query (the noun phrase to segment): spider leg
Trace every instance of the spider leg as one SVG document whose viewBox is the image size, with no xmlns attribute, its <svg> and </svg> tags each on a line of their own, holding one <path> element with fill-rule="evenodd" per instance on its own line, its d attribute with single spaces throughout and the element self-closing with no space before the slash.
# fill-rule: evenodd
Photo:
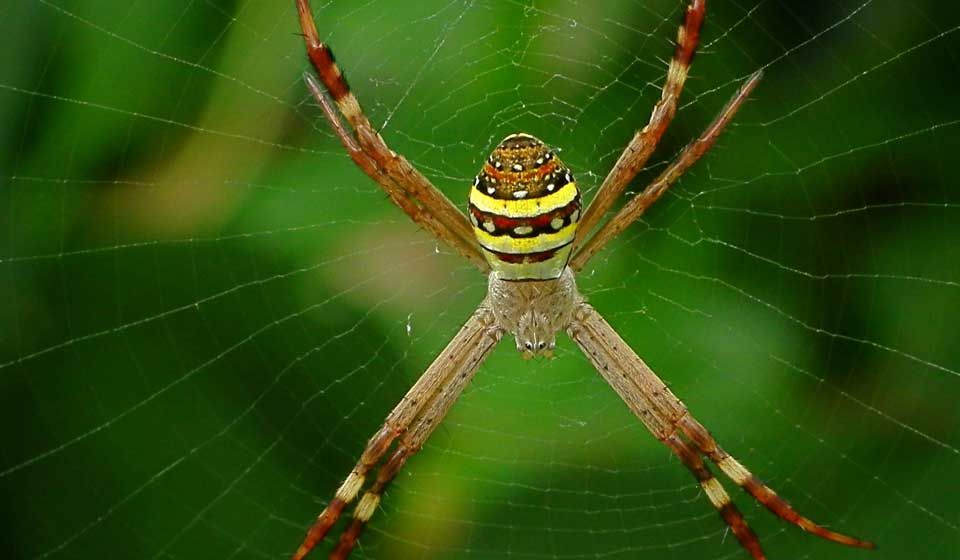
<svg viewBox="0 0 960 560">
<path fill-rule="evenodd" d="M 400 449 L 404 446 L 411 424 L 415 433 L 422 422 L 422 414 L 430 414 L 439 395 L 446 395 L 464 376 L 471 377 L 492 345 L 491 339 L 499 340 L 499 331 L 491 331 L 495 320 L 485 305 L 481 305 L 441 353 L 437 357 L 386 418 L 384 425 L 369 441 L 359 460 L 327 506 L 309 529 L 301 545 L 293 556 L 293 560 L 302 560 L 326 535 L 339 518 L 346 506 L 354 500 L 360 492 L 368 474 L 380 461 L 397 438 L 401 438 Z M 354 516 L 367 511 L 372 514 L 368 498 L 366 503 L 361 499 Z M 380 474 L 373 487 L 380 483 Z M 479 349 L 485 350 L 478 356 Z"/>
<path fill-rule="evenodd" d="M 588 304 L 580 302 L 567 331 L 598 371 L 652 434 L 671 449 L 694 475 L 703 488 L 707 496 L 744 547 L 758 560 L 764 557 L 758 540 L 717 480 L 710 472 L 700 456 L 708 456 L 726 475 L 779 517 L 823 538 L 845 545 L 863 548 L 873 548 L 874 544 L 828 530 L 800 515 L 770 489 L 761 483 L 731 456 L 721 449 L 703 426 L 694 420 L 685 406 L 603 318 Z M 680 439 L 678 433 L 688 437 L 693 446 Z"/>
<path fill-rule="evenodd" d="M 460 210 L 404 157 L 391 150 L 369 121 L 351 90 L 329 47 L 320 41 L 308 0 L 297 0 L 299 19 L 309 59 L 320 81 L 339 111 L 353 129 L 353 135 L 343 126 L 315 79 L 311 75 L 305 78 L 313 96 L 320 104 L 328 121 L 358 167 L 382 186 L 393 202 L 418 224 L 466 258 L 484 273 L 489 269 L 466 217 Z"/>
<path fill-rule="evenodd" d="M 759 480 L 740 463 L 720 447 L 710 433 L 696 420 L 688 414 L 680 420 L 678 427 L 686 435 L 699 451 L 708 457 L 736 484 L 748 492 L 759 502 L 780 518 L 822 538 L 848 546 L 871 549 L 875 547 L 874 543 L 850 537 L 827 529 L 800 514 L 770 488 Z"/>
<path fill-rule="evenodd" d="M 401 438 L 397 447 L 392 455 L 379 469 L 375 481 L 365 493 L 353 512 L 353 519 L 341 536 L 336 546 L 329 556 L 330 560 L 342 560 L 348 557 L 355 546 L 363 530 L 375 511 L 386 488 L 393 480 L 407 460 L 420 450 L 433 431 L 445 417 L 471 380 L 481 364 L 500 339 L 503 331 L 493 328 L 486 328 L 471 338 L 467 348 L 461 348 L 464 354 L 456 366 L 450 365 L 451 375 L 447 377 L 446 383 L 434 393 L 411 427 Z"/>
<path fill-rule="evenodd" d="M 735 535 L 742 547 L 746 549 L 755 560 L 763 560 L 765 556 L 757 536 L 749 526 L 736 506 L 721 484 L 715 477 L 703 461 L 699 453 L 675 435 L 667 437 L 663 442 L 679 457 L 681 461 L 694 476 L 703 489 L 709 500 Z"/>
<path fill-rule="evenodd" d="M 579 247 L 650 157 L 675 115 L 679 98 L 683 88 L 699 41 L 700 31 L 705 15 L 705 0 L 693 0 L 687 7 L 683 23 L 679 28 L 674 51 L 662 89 L 661 98 L 654 107 L 648 124 L 636 133 L 604 180 L 597 193 L 585 211 L 579 224 L 573 251 Z"/>
<path fill-rule="evenodd" d="M 310 528 L 304 540 L 293 557 L 296 560 L 304 558 L 326 535 L 339 518 L 346 506 L 355 499 L 361 488 L 367 474 L 379 461 L 397 436 L 397 432 L 403 428 L 390 426 L 387 424 L 371 438 L 359 461 L 337 491 L 335 495 Z M 406 402 L 406 397 L 400 404 Z"/>
<path fill-rule="evenodd" d="M 357 543 L 363 530 L 375 511 L 386 487 L 396 476 L 406 461 L 417 450 L 401 445 L 391 457 L 378 471 L 376 481 L 367 491 L 355 509 L 352 520 L 346 529 L 341 535 L 334 549 L 329 556 L 330 560 L 338 560 L 347 558 Z"/>
<path fill-rule="evenodd" d="M 349 155 L 358 167 L 383 187 L 391 201 L 416 222 L 461 253 L 460 254 L 478 266 L 488 266 L 481 255 L 482 263 L 477 261 L 477 256 L 472 251 L 465 253 L 457 240 L 446 240 L 447 229 L 437 218 L 424 207 L 416 204 L 390 176 L 382 172 L 377 163 L 361 149 L 356 140 L 343 125 L 321 86 L 311 74 L 305 74 L 304 79 L 313 96 L 319 103 L 327 120 Z"/>
<path fill-rule="evenodd" d="M 579 271 L 589 259 L 642 215 L 678 178 L 707 152 L 758 84 L 763 74 L 759 69 L 746 80 L 704 132 L 694 141 L 686 146 L 679 156 L 651 183 L 631 200 L 612 218 L 601 227 L 594 236 L 581 247 L 570 261 L 572 270 Z"/>
</svg>

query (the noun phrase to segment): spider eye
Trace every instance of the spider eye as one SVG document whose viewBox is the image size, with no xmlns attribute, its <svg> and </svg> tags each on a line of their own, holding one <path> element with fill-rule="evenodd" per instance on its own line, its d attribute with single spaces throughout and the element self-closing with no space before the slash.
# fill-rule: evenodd
<svg viewBox="0 0 960 560">
<path fill-rule="evenodd" d="M 546 347 L 546 343 L 542 341 L 537 344 L 538 349 L 543 349 Z"/>
<path fill-rule="evenodd" d="M 525 341 L 524 345 L 527 350 L 532 350 L 533 348 L 533 343 L 529 341 Z"/>
</svg>

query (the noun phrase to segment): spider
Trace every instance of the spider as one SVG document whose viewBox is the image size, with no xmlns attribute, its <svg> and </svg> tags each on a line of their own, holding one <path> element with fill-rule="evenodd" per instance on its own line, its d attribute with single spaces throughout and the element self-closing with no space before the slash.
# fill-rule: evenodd
<svg viewBox="0 0 960 560">
<path fill-rule="evenodd" d="M 854 547 L 873 548 L 873 543 L 828 530 L 800 514 L 724 450 L 683 404 L 577 290 L 575 276 L 588 260 L 647 210 L 677 178 L 706 153 L 760 81 L 761 71 L 750 75 L 709 126 L 653 182 L 630 200 L 605 224 L 598 224 L 648 159 L 673 118 L 698 41 L 705 14 L 705 0 L 690 0 L 681 24 L 660 100 L 654 106 L 649 123 L 635 134 L 585 210 L 573 175 L 550 147 L 528 133 L 509 134 L 491 153 L 471 187 L 467 217 L 402 156 L 391 150 L 366 117 L 326 44 L 320 42 L 308 0 L 296 0 L 308 57 L 316 74 L 305 73 L 305 82 L 343 146 L 357 166 L 381 186 L 392 201 L 413 220 L 488 275 L 488 293 L 477 309 L 387 417 L 383 427 L 370 439 L 359 460 L 312 526 L 292 558 L 302 560 L 326 535 L 348 505 L 358 497 L 371 472 L 380 465 L 329 557 L 342 560 L 351 553 L 386 489 L 407 460 L 421 448 L 504 334 L 511 334 L 524 358 L 552 355 L 556 333 L 564 330 L 650 433 L 669 448 L 698 481 L 711 504 L 754 559 L 765 558 L 759 540 L 703 459 L 707 460 L 780 518 L 828 540 Z"/>
</svg>

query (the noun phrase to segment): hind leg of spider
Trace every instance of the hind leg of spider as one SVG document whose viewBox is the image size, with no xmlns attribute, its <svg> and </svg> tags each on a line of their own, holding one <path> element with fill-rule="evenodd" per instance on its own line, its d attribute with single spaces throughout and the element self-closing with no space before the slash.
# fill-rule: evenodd
<svg viewBox="0 0 960 560">
<path fill-rule="evenodd" d="M 323 539 L 339 518 L 347 505 L 357 497 L 369 472 L 379 463 L 395 440 L 407 431 L 434 400 L 438 393 L 444 393 L 455 377 L 475 367 L 473 353 L 479 342 L 489 337 L 489 330 L 494 320 L 488 309 L 481 306 L 471 317 L 387 417 L 383 427 L 371 438 L 357 463 L 329 503 L 310 528 L 303 542 L 293 556 L 294 560 L 302 560 Z"/>
<path fill-rule="evenodd" d="M 723 473 L 776 515 L 782 519 L 797 526 L 806 531 L 828 540 L 849 546 L 870 549 L 875 548 L 874 543 L 847 536 L 825 528 L 800 514 L 770 488 L 758 479 L 733 457 L 721 448 L 706 428 L 688 414 L 679 421 L 678 427 L 690 440 L 701 453 L 705 455 L 720 468 Z"/>
<path fill-rule="evenodd" d="M 357 166 L 379 184 L 393 201 L 416 223 L 445 243 L 484 272 L 489 270 L 466 216 L 440 191 L 405 158 L 393 151 L 376 131 L 363 111 L 359 102 L 351 90 L 329 47 L 320 41 L 308 0 L 297 0 L 297 6 L 308 57 L 326 94 L 311 75 L 306 80 L 312 94 L 324 110 L 325 116 Z M 352 135 L 340 122 L 325 96 L 329 95 L 339 112 L 353 129 Z"/>
<path fill-rule="evenodd" d="M 589 304 L 581 303 L 568 330 L 570 336 L 584 352 L 599 373 L 622 399 L 627 406 L 656 438 L 668 446 L 693 474 L 702 487 L 710 501 L 733 532 L 742 546 L 756 559 L 764 558 L 758 539 L 717 479 L 712 474 L 704 463 L 699 453 L 676 435 L 676 422 L 686 414 L 685 406 L 632 350 L 613 328 Z"/>
<path fill-rule="evenodd" d="M 699 453 L 678 437 L 674 435 L 668 437 L 663 441 L 679 458 L 684 465 L 694 476 L 703 489 L 709 500 L 735 535 L 742 547 L 746 549 L 755 560 L 763 560 L 765 556 L 757 536 L 749 526 L 721 484 L 714 476 L 700 457 Z"/>
<path fill-rule="evenodd" d="M 402 436 L 394 453 L 378 470 L 376 479 L 363 496 L 353 512 L 353 519 L 341 535 L 336 546 L 329 556 L 330 560 L 343 560 L 349 556 L 358 541 L 363 530 L 376 510 L 384 491 L 393 480 L 408 459 L 419 451 L 462 393 L 483 361 L 499 340 L 502 333 L 498 330 L 487 329 L 474 340 L 473 347 L 465 351 L 465 356 L 453 375 L 448 378 L 446 384 L 438 389 L 407 432 Z"/>
<path fill-rule="evenodd" d="M 703 461 L 701 455 L 707 456 L 732 480 L 778 516 L 812 533 L 837 543 L 862 548 L 873 548 L 874 544 L 828 530 L 800 515 L 721 448 L 703 426 L 692 417 L 686 407 L 607 322 L 589 304 L 580 303 L 567 332 L 590 360 L 599 373 L 611 386 L 635 415 L 656 438 L 668 446 L 699 481 L 707 496 L 737 537 L 741 545 L 756 559 L 764 557 L 756 536 L 749 528 L 718 481 L 709 471 Z M 682 434 L 690 443 L 679 438 Z"/>
<path fill-rule="evenodd" d="M 390 458 L 378 471 L 376 480 L 366 492 L 355 509 L 352 520 L 340 537 L 336 546 L 329 556 L 330 560 L 339 560 L 347 558 L 352 551 L 359 539 L 360 535 L 374 513 L 377 507 L 385 489 L 396 476 L 409 457 L 416 453 L 419 449 L 401 444 Z"/>
<path fill-rule="evenodd" d="M 359 461 L 337 491 L 335 495 L 310 528 L 303 542 L 293 556 L 294 560 L 299 560 L 305 557 L 326 535 L 339 518 L 344 508 L 355 499 L 361 488 L 367 474 L 379 461 L 396 437 L 401 427 L 385 425 L 368 443 Z M 406 402 L 406 398 L 401 403 Z"/>
</svg>

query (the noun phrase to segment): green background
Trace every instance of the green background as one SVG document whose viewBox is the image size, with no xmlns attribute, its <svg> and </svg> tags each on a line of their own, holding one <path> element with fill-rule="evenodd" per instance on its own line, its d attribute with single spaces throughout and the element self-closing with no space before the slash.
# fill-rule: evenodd
<svg viewBox="0 0 960 560">
<path fill-rule="evenodd" d="M 0 480 L 5 558 L 286 558 L 347 473 L 371 433 L 484 295 L 485 279 L 406 220 L 342 152 L 300 80 L 306 65 L 292 1 L 27 0 L 0 7 Z M 943 2 L 710 2 L 703 42 L 676 121 L 635 189 L 703 128 L 745 76 L 763 66 L 768 76 L 715 149 L 650 212 L 583 272 L 580 289 L 730 450 L 802 511 L 835 529 L 878 541 L 877 552 L 843 549 L 787 526 L 730 487 L 772 558 L 945 558 L 960 554 L 960 344 L 960 200 L 954 175 L 960 138 L 957 86 L 960 17 Z M 527 363 L 507 343 L 498 348 L 448 419 L 392 486 L 356 554 L 359 558 L 745 558 L 687 472 L 631 416 L 564 336 L 556 360 Z M 589 197 L 658 96 L 682 3 L 658 2 L 316 2 L 319 33 L 331 42 L 363 105 L 386 138 L 462 208 L 473 175 L 490 149 L 505 135 L 522 129 L 556 145 Z"/>
</svg>

